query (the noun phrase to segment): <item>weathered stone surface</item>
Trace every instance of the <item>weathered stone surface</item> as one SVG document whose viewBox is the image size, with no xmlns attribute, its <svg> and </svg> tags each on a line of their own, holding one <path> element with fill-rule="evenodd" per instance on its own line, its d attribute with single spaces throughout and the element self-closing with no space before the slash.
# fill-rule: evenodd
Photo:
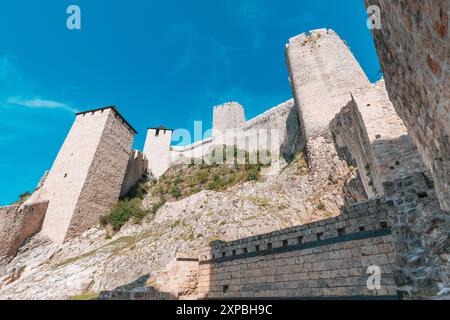
<svg viewBox="0 0 450 320">
<path fill-rule="evenodd" d="M 402 121 L 396 113 L 389 99 L 384 86 L 384 81 L 380 79 L 378 83 L 354 91 L 350 101 L 331 122 L 330 127 L 336 147 L 341 158 L 351 165 L 358 167 L 365 190 L 369 197 L 379 196 L 385 193 L 383 187 L 384 182 L 390 181 L 400 178 L 409 176 L 415 172 L 424 172 L 426 168 Z"/>
<path fill-rule="evenodd" d="M 138 181 L 148 174 L 148 160 L 143 153 L 135 149 L 130 157 L 123 182 L 121 191 L 120 196 L 124 196 L 128 194 L 131 189 L 135 186 Z"/>
<path fill-rule="evenodd" d="M 310 224 L 229 242 L 218 241 L 203 249 L 200 255 L 200 270 L 198 284 L 199 298 L 298 298 L 313 297 L 318 298 L 329 297 L 396 296 L 396 291 L 392 275 L 392 271 L 395 255 L 392 238 L 389 233 L 388 212 L 389 205 L 378 199 L 350 207 L 338 217 Z M 371 291 L 367 286 L 368 277 L 367 273 L 368 267 L 376 264 L 382 270 L 381 279 L 381 288 Z M 367 211 L 368 206 L 375 208 L 372 214 Z"/>
<path fill-rule="evenodd" d="M 450 80 L 450 61 L 449 20 L 450 0 L 417 1 L 397 0 L 365 0 L 366 5 L 378 5 L 381 9 L 381 30 L 375 29 L 373 32 L 378 53 L 385 77 L 387 90 L 396 110 L 405 123 L 427 166 L 432 170 L 436 186 L 437 195 L 443 209 L 450 212 Z"/>
<path fill-rule="evenodd" d="M 43 242 L 39 235 L 31 240 L 9 264 L 0 270 L 0 278 L 10 276 L 17 270 L 24 268 L 21 276 L 13 282 L 0 288 L 0 297 L 8 299 L 64 299 L 89 292 L 111 291 L 146 274 L 156 279 L 177 256 L 184 253 L 192 256 L 212 240 L 219 239 L 227 241 L 278 230 L 322 219 L 339 214 L 342 204 L 341 191 L 347 176 L 341 176 L 333 183 L 329 183 L 326 188 L 318 191 L 312 188 L 309 176 L 298 174 L 298 164 L 294 162 L 280 173 L 266 178 L 262 182 L 240 184 L 224 192 L 205 191 L 182 200 L 165 204 L 154 217 L 150 216 L 143 221 L 142 226 L 130 223 L 111 239 L 105 239 L 106 231 L 94 228 L 84 234 L 61 245 Z M 324 208 L 316 209 L 321 202 Z"/>
<path fill-rule="evenodd" d="M 18 249 L 22 246 L 25 240 L 34 235 L 41 230 L 42 225 L 48 205 L 47 201 L 30 205 L 16 205 L 5 207 L 0 207 L 0 266 L 10 259 L 16 254 Z"/>
<path fill-rule="evenodd" d="M 274 156 L 279 156 L 281 162 L 292 159 L 298 151 L 303 147 L 299 129 L 300 126 L 298 112 L 293 99 L 290 99 L 245 122 L 244 107 L 236 103 L 228 103 L 214 108 L 213 115 L 213 137 L 202 140 L 186 146 L 174 146 L 170 147 L 171 165 L 182 163 L 190 163 L 194 159 L 201 159 L 202 157 L 210 155 L 214 147 L 225 145 L 234 146 L 241 150 L 245 150 L 249 152 L 264 151 L 270 151 Z M 233 120 L 227 120 L 227 116 Z"/>
<path fill-rule="evenodd" d="M 147 134 L 143 152 L 148 160 L 148 170 L 150 174 L 156 178 L 160 177 L 166 172 L 169 167 L 171 163 L 171 159 L 170 148 L 173 130 L 168 129 L 160 127 L 162 128 L 150 128 L 147 130 Z"/>
<path fill-rule="evenodd" d="M 301 128 L 301 135 L 306 151 L 306 157 L 312 174 L 320 189 L 329 179 L 334 180 L 333 175 L 337 172 L 348 171 L 346 164 L 342 163 L 335 149 L 329 127 L 329 123 L 334 117 L 349 101 L 349 94 L 359 88 L 368 86 L 369 82 L 364 72 L 347 46 L 333 30 L 319 29 L 292 38 L 286 46 L 286 59 L 294 100 L 299 112 Z"/>
<path fill-rule="evenodd" d="M 393 232 L 396 249 L 398 253 L 394 272 L 396 283 L 407 295 L 417 298 L 424 298 L 448 293 L 450 283 L 449 275 L 450 267 L 449 259 L 450 239 L 450 216 L 439 208 L 439 203 L 428 178 L 420 172 L 407 178 L 399 179 L 385 184 L 387 196 L 391 201 L 390 218 L 393 225 Z"/>
<path fill-rule="evenodd" d="M 319 29 L 291 38 L 286 48 L 286 57 L 293 95 L 302 120 L 303 132 L 306 139 L 322 133 L 326 129 L 333 118 L 349 100 L 349 94 L 358 88 L 370 85 L 364 72 L 346 44 L 333 30 Z"/>
</svg>

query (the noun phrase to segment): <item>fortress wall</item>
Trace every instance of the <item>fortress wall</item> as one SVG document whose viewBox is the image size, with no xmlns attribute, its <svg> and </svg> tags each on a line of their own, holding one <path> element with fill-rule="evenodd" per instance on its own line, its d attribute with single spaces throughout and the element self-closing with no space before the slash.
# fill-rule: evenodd
<svg viewBox="0 0 450 320">
<path fill-rule="evenodd" d="M 255 151 L 259 149 L 274 150 L 278 153 L 286 158 L 292 158 L 300 147 L 300 126 L 298 114 L 293 98 L 272 108 L 260 115 L 246 122 L 242 126 L 242 137 L 246 139 L 245 143 L 248 147 L 248 151 Z M 275 140 L 272 141 L 272 135 Z"/>
<path fill-rule="evenodd" d="M 27 239 L 40 231 L 44 219 L 48 204 L 48 202 L 42 202 L 30 205 L 15 205 L 4 207 L 0 207 L 0 263 L 7 260 L 15 255 L 20 247 L 24 242 Z"/>
<path fill-rule="evenodd" d="M 151 128 L 147 130 L 147 135 L 144 147 L 144 153 L 148 160 L 148 168 L 150 173 L 156 178 L 160 177 L 166 172 L 170 165 L 171 161 L 171 153 L 170 148 L 172 136 L 172 130 L 163 128 Z"/>
<path fill-rule="evenodd" d="M 347 209 L 338 217 L 292 228 L 230 242 L 214 242 L 203 250 L 200 257 L 200 269 L 198 287 L 200 297 L 211 299 L 223 298 L 309 298 L 379 296 L 395 296 L 396 292 L 392 276 L 393 263 L 395 255 L 388 217 L 389 205 L 381 199 L 376 199 L 357 204 Z M 375 264 L 381 268 L 381 290 L 371 292 L 366 285 L 368 277 L 367 268 Z"/>
<path fill-rule="evenodd" d="M 239 121 L 226 122 L 220 130 L 220 136 L 217 135 L 192 144 L 187 146 L 177 147 L 171 147 L 171 162 L 176 163 L 194 158 L 200 158 L 209 154 L 214 146 L 224 144 L 231 145 L 238 144 L 239 148 L 248 150 L 250 152 L 258 150 L 274 150 L 286 158 L 292 157 L 299 148 L 300 141 L 299 132 L 299 121 L 298 114 L 293 99 L 291 99 L 272 108 L 260 115 L 248 121 L 241 123 L 243 115 L 243 107 L 234 103 L 226 104 L 215 108 L 215 118 L 218 123 L 220 116 L 230 116 L 225 114 L 229 112 L 233 112 L 237 110 L 238 116 L 233 117 Z M 273 145 L 271 138 L 273 134 L 275 139 Z M 234 107 L 238 108 L 233 111 Z"/>
<path fill-rule="evenodd" d="M 422 172 L 426 170 L 422 160 L 414 144 L 411 139 L 403 122 L 396 112 L 386 90 L 384 80 L 380 80 L 369 88 L 355 91 L 354 98 L 367 134 L 376 161 L 378 174 L 383 182 L 406 177 L 411 175 L 416 172 Z"/>
<path fill-rule="evenodd" d="M 384 194 L 384 182 L 406 177 L 415 172 L 424 172 L 425 168 L 415 146 L 412 142 L 402 121 L 396 113 L 390 101 L 384 86 L 384 80 L 366 88 L 356 90 L 351 100 L 333 120 L 330 125 L 340 157 L 346 160 L 350 164 L 358 167 L 361 174 L 362 181 L 367 194 L 371 197 Z"/>
<path fill-rule="evenodd" d="M 195 158 L 201 158 L 209 153 L 211 148 L 213 139 L 212 138 L 208 138 L 201 141 L 194 143 L 190 145 L 181 147 L 175 146 L 171 148 L 171 162 L 176 163 L 180 161 L 189 161 Z"/>
<path fill-rule="evenodd" d="M 383 194 L 382 185 L 382 178 L 377 171 L 378 168 L 365 127 L 360 115 L 355 101 L 352 99 L 333 120 L 330 125 L 336 147 L 341 158 L 347 161 L 348 164 L 358 168 L 360 173 L 361 180 L 368 197 L 378 196 Z"/>
<path fill-rule="evenodd" d="M 367 6 L 376 5 L 381 8 L 381 30 L 375 29 L 373 33 L 378 53 L 386 81 L 387 90 L 397 112 L 404 121 L 426 164 L 433 171 L 437 194 L 443 209 L 450 212 L 450 59 L 449 23 L 450 0 L 414 1 L 365 0 Z"/>
<path fill-rule="evenodd" d="M 122 184 L 122 188 L 121 191 L 120 196 L 126 196 L 141 178 L 147 173 L 148 169 L 148 161 L 143 153 L 137 150 L 134 150 L 128 162 L 124 180 Z"/>
<path fill-rule="evenodd" d="M 431 181 L 422 173 L 415 173 L 409 177 L 385 183 L 386 196 L 388 200 L 388 204 L 392 207 L 389 214 L 392 225 L 393 236 L 397 254 L 395 264 L 394 273 L 398 289 L 404 291 L 406 296 L 425 297 L 435 296 L 440 293 L 447 296 L 450 289 L 450 280 L 449 275 L 450 265 L 448 252 L 450 245 L 450 216 L 439 208 L 439 202 Z"/>
<path fill-rule="evenodd" d="M 259 129 L 284 128 L 287 118 L 293 107 L 295 108 L 294 100 L 291 99 L 278 105 L 251 119 L 247 121 L 242 124 L 242 130 L 245 131 L 255 129 Z"/>
</svg>

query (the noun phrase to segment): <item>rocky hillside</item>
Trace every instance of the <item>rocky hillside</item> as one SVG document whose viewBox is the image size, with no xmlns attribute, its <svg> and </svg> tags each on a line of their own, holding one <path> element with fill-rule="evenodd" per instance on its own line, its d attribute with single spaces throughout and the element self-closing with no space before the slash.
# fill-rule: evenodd
<svg viewBox="0 0 450 320">
<path fill-rule="evenodd" d="M 309 173 L 302 155 L 299 154 L 276 175 L 263 176 L 264 168 L 242 168 L 210 166 L 191 166 L 173 168 L 158 182 L 152 182 L 145 187 L 140 202 L 144 214 L 137 219 L 132 218 L 116 227 L 117 233 L 112 232 L 110 227 L 99 226 L 87 232 L 80 237 L 60 246 L 54 244 L 38 235 L 28 241 L 10 263 L 0 267 L 0 299 L 66 299 L 76 296 L 95 297 L 98 292 L 112 289 L 128 284 L 145 275 L 156 277 L 179 254 L 195 256 L 200 248 L 211 241 L 220 239 L 226 241 L 268 232 L 337 215 L 344 202 L 344 184 L 355 177 L 355 173 L 336 158 L 323 163 L 334 163 L 333 168 L 325 167 L 321 170 L 330 172 L 326 181 L 316 182 L 317 172 Z M 105 218 L 104 224 L 109 225 L 109 220 Z"/>
</svg>

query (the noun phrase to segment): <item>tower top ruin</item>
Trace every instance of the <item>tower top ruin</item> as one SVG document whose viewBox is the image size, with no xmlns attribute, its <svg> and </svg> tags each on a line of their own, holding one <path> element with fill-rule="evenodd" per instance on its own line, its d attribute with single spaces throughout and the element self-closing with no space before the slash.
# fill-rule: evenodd
<svg viewBox="0 0 450 320">
<path fill-rule="evenodd" d="M 358 88 L 369 86 L 370 82 L 346 43 L 331 29 L 317 29 L 291 38 L 286 46 L 286 57 L 291 85 L 295 101 L 301 115 L 303 132 L 306 137 L 314 136 L 326 129 L 333 118 L 349 101 L 351 92 Z"/>
</svg>

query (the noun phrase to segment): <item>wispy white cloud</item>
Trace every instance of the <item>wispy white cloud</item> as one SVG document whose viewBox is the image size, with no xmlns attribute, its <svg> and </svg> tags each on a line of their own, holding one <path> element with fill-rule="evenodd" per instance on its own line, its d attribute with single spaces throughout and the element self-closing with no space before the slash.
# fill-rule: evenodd
<svg viewBox="0 0 450 320">
<path fill-rule="evenodd" d="M 42 99 L 38 97 L 31 99 L 25 99 L 18 97 L 11 97 L 7 99 L 6 104 L 19 106 L 38 109 L 40 108 L 49 109 L 60 109 L 75 113 L 79 111 L 65 104 L 57 101 L 49 100 Z"/>
<path fill-rule="evenodd" d="M 17 106 L 38 109 L 56 109 L 65 110 L 71 112 L 76 112 L 77 110 L 71 107 L 66 103 L 50 99 L 41 98 L 42 94 L 36 94 L 36 91 L 42 91 L 36 89 L 36 85 L 29 81 L 25 77 L 16 66 L 17 62 L 15 57 L 10 55 L 5 54 L 0 56 L 0 108 Z"/>
</svg>

